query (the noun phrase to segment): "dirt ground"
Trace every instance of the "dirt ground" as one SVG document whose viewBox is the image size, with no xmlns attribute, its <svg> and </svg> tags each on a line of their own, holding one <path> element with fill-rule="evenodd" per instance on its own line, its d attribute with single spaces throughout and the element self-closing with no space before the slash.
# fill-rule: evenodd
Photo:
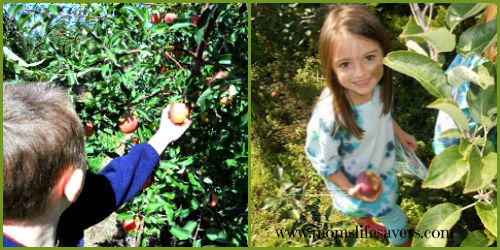
<svg viewBox="0 0 500 250">
<path fill-rule="evenodd" d="M 122 229 L 120 225 L 117 221 L 118 214 L 113 213 L 106 219 L 92 227 L 88 228 L 84 233 L 84 247 L 100 247 L 125 246 L 125 247 L 134 245 L 133 243 L 127 235 Z"/>
</svg>

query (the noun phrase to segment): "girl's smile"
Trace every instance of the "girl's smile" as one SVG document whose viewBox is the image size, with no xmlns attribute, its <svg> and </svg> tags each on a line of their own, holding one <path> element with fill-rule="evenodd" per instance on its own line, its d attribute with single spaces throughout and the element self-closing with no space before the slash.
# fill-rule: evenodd
<svg viewBox="0 0 500 250">
<path fill-rule="evenodd" d="M 347 91 L 348 96 L 352 104 L 357 105 L 362 104 L 370 100 L 375 86 L 382 78 L 383 70 L 383 52 L 381 46 L 376 42 L 358 35 L 354 35 L 347 32 L 342 32 L 335 40 L 333 62 L 333 69 L 338 81 Z"/>
</svg>

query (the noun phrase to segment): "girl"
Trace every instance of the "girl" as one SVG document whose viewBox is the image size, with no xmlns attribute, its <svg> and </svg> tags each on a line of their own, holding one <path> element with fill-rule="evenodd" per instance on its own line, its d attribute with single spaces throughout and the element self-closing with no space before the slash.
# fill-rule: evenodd
<svg viewBox="0 0 500 250">
<path fill-rule="evenodd" d="M 404 232 L 407 222 L 406 216 L 396 203 L 398 192 L 395 168 L 395 136 L 407 150 L 414 151 L 417 147 L 415 138 L 403 131 L 391 116 L 392 90 L 392 78 L 390 69 L 383 65 L 383 58 L 389 51 L 389 43 L 384 26 L 364 5 L 338 5 L 328 13 L 322 27 L 319 42 L 319 52 L 327 87 L 321 95 L 308 124 L 307 131 L 306 152 L 313 166 L 323 178 L 330 192 L 335 208 L 345 214 L 354 218 L 367 229 L 383 230 L 388 229 L 391 234 L 389 240 L 392 245 L 410 245 L 408 232 Z M 355 184 L 358 177 L 365 171 L 374 172 L 381 178 L 382 188 L 373 196 L 362 195 L 360 184 Z M 378 219 L 385 227 L 372 221 L 372 217 Z"/>
</svg>

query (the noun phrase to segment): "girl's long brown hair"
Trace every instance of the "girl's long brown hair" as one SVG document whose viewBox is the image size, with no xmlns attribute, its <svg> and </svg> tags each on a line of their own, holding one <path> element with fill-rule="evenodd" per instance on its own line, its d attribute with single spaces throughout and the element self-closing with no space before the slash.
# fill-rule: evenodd
<svg viewBox="0 0 500 250">
<path fill-rule="evenodd" d="M 335 37 L 341 32 L 349 32 L 350 34 L 362 36 L 376 42 L 381 46 L 384 56 L 389 52 L 389 40 L 385 28 L 378 18 L 371 13 L 365 5 L 335 5 L 327 14 L 321 30 L 319 41 L 319 54 L 327 85 L 333 94 L 333 110 L 336 120 L 352 134 L 358 139 L 362 139 L 363 131 L 356 123 L 353 110 L 347 97 L 347 93 L 344 87 L 339 83 L 336 75 L 333 69 L 333 46 L 335 41 Z M 381 89 L 381 93 L 380 97 L 383 104 L 383 114 L 385 115 L 390 112 L 392 101 L 393 90 L 392 85 L 392 71 L 385 64 L 382 78 L 380 82 Z"/>
</svg>

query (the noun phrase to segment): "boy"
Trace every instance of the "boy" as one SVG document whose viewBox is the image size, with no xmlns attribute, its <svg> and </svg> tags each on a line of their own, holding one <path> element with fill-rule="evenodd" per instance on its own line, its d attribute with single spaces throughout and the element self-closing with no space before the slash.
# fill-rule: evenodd
<svg viewBox="0 0 500 250">
<path fill-rule="evenodd" d="M 163 110 L 159 129 L 148 142 L 134 146 L 128 154 L 114 159 L 98 175 L 86 173 L 87 164 L 84 147 L 84 129 L 65 91 L 46 83 L 4 84 L 3 95 L 3 137 L 4 183 L 3 246 L 53 246 L 82 245 L 83 230 L 104 219 L 118 207 L 127 202 L 135 195 L 153 172 L 161 154 L 170 142 L 177 140 L 192 123 L 188 118 L 182 125 L 174 125 L 168 117 L 168 107 Z"/>
</svg>

